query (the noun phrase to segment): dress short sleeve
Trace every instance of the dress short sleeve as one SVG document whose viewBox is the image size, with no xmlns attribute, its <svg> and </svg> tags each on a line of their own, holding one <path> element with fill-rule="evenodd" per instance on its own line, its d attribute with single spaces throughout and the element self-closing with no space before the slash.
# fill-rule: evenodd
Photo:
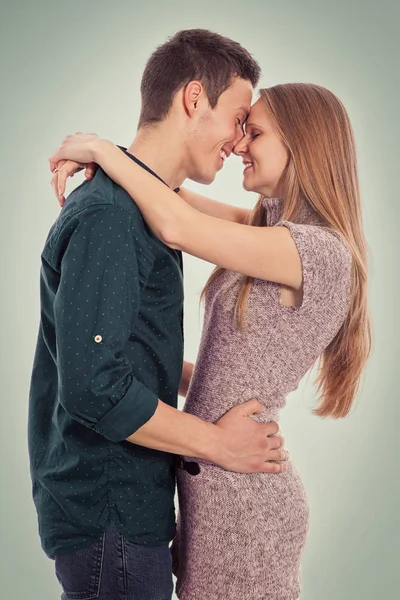
<svg viewBox="0 0 400 600">
<path fill-rule="evenodd" d="M 277 225 L 287 227 L 290 232 L 299 253 L 302 267 L 303 279 L 303 299 L 300 308 L 321 307 L 346 313 L 348 308 L 351 287 L 352 255 L 346 241 L 340 233 L 328 227 L 316 225 L 294 223 L 290 221 L 280 221 Z"/>
</svg>

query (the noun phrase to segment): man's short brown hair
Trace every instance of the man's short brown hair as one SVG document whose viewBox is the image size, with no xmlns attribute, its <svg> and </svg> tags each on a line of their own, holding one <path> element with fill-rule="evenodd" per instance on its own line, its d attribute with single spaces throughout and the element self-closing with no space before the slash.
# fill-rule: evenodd
<svg viewBox="0 0 400 600">
<path fill-rule="evenodd" d="M 230 86 L 233 77 L 237 76 L 249 81 L 254 88 L 259 80 L 261 71 L 259 66 L 250 53 L 237 42 L 216 33 L 202 29 L 181 30 L 161 46 L 157 48 L 147 63 L 142 77 L 141 88 L 142 104 L 139 127 L 162 121 L 167 115 L 176 92 L 193 80 L 199 80 L 203 85 L 212 109 L 216 106 L 219 96 Z"/>
</svg>

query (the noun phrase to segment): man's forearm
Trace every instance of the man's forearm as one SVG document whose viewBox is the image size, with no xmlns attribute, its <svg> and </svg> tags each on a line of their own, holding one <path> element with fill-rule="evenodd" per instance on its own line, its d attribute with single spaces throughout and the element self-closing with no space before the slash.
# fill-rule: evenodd
<svg viewBox="0 0 400 600">
<path fill-rule="evenodd" d="M 127 438 L 129 442 L 158 450 L 181 455 L 203 458 L 214 462 L 216 458 L 221 439 L 221 431 L 216 425 L 203 421 L 195 416 L 173 408 L 159 400 L 158 407 L 152 418 L 132 435 Z"/>
<path fill-rule="evenodd" d="M 278 426 L 276 422 L 258 423 L 248 416 L 264 412 L 264 405 L 253 399 L 240 405 L 234 406 L 214 424 L 203 421 L 195 416 L 175 409 L 159 400 L 157 408 L 152 417 L 132 435 L 127 438 L 129 442 L 162 451 L 186 456 L 202 458 L 217 464 L 227 470 L 244 473 L 257 472 L 280 473 L 286 469 L 284 462 L 267 462 L 271 461 L 286 461 L 288 457 L 287 452 L 281 449 L 284 440 L 277 434 Z"/>
</svg>

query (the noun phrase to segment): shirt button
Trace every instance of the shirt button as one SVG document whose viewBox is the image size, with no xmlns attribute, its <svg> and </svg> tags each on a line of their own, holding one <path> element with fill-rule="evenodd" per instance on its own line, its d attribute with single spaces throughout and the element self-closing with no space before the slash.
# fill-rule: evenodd
<svg viewBox="0 0 400 600">
<path fill-rule="evenodd" d="M 98 343 L 102 342 L 102 337 L 101 335 L 97 335 L 94 337 L 94 341 L 97 343 Z"/>
</svg>

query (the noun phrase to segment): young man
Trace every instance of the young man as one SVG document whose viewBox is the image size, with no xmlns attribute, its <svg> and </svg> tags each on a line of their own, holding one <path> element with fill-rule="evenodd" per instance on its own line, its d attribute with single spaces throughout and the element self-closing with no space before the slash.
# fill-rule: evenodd
<svg viewBox="0 0 400 600">
<path fill-rule="evenodd" d="M 133 200 L 99 169 L 91 180 L 73 191 L 48 237 L 42 256 L 41 289 L 41 323 L 31 384 L 29 426 L 29 445 L 34 495 L 43 549 L 55 562 L 57 576 L 64 589 L 63 599 L 168 600 L 172 593 L 171 562 L 168 545 L 174 534 L 174 468 L 176 455 L 202 457 L 235 472 L 283 470 L 282 464 L 272 463 L 284 441 L 280 436 L 267 437 L 279 431 L 276 422 L 263 425 L 245 417 L 264 409 L 256 400 L 234 408 L 215 425 L 176 410 L 178 389 L 183 394 L 190 378 L 190 369 L 183 369 L 183 294 L 181 253 L 162 244 L 149 230 Z M 252 91 L 259 78 L 259 68 L 248 52 L 236 42 L 202 29 L 180 32 L 155 52 L 148 62 L 142 80 L 142 108 L 137 136 L 127 151 L 129 157 L 175 190 L 186 178 L 209 184 L 243 134 L 242 126 L 250 107 Z"/>
</svg>

